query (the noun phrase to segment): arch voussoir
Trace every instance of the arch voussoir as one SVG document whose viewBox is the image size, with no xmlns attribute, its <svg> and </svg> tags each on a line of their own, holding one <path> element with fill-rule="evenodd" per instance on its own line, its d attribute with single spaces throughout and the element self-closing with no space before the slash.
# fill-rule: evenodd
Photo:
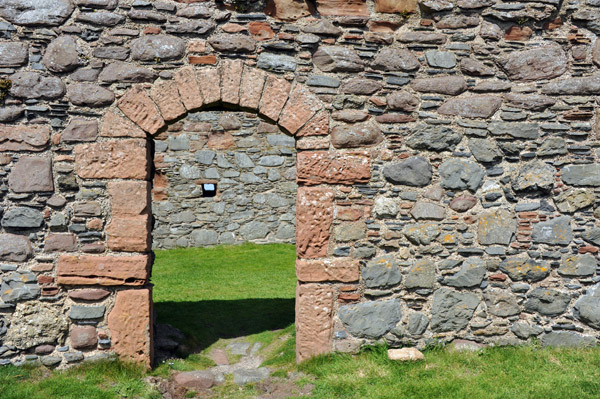
<svg viewBox="0 0 600 399">
<path fill-rule="evenodd" d="M 130 119 L 145 131 L 153 135 L 165 126 L 165 122 L 157 106 L 143 88 L 144 87 L 138 85 L 131 88 L 120 98 L 117 104 L 120 110 Z"/>
</svg>

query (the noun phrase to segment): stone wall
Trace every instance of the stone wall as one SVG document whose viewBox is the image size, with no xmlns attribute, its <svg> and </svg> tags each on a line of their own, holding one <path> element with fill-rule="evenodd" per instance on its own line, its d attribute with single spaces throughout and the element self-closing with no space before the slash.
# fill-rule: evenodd
<svg viewBox="0 0 600 399">
<path fill-rule="evenodd" d="M 171 125 L 169 129 L 155 138 L 155 166 L 153 206 L 154 225 L 153 232 L 153 248 L 167 248 L 241 243 L 246 241 L 262 243 L 273 242 L 295 242 L 295 207 L 297 187 L 295 181 L 295 140 L 281 132 L 277 126 L 263 121 L 256 114 L 224 111 L 205 111 L 189 115 L 181 122 Z M 217 192 L 214 197 L 203 189 L 203 184 L 214 184 Z"/>
<path fill-rule="evenodd" d="M 0 161 L 2 168 L 0 255 L 0 363 L 41 362 L 51 367 L 114 354 L 149 364 L 152 357 L 151 256 L 151 187 L 159 196 L 171 172 L 161 142 L 181 143 L 185 124 L 224 109 L 265 119 L 296 140 L 296 230 L 298 279 L 296 317 L 298 360 L 331 350 L 348 351 L 382 338 L 392 345 L 422 345 L 461 338 L 484 344 L 519 344 L 538 337 L 544 345 L 596 345 L 600 318 L 597 266 L 600 229 L 597 222 L 600 169 L 598 165 L 600 32 L 598 2 L 466 0 L 276 0 L 262 1 L 0 0 L 0 93 L 5 104 L 0 108 Z M 203 129 L 209 150 L 209 143 L 223 141 L 223 132 Z"/>
</svg>

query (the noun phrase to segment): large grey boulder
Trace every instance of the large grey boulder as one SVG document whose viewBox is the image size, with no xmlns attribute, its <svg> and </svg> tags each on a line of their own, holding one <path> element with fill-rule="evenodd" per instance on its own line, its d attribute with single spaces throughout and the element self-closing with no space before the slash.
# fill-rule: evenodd
<svg viewBox="0 0 600 399">
<path fill-rule="evenodd" d="M 41 25 L 56 26 L 61 24 L 70 16 L 74 9 L 73 0 L 0 0 L 0 16 L 17 25 L 23 25 L 27 26 L 34 25 Z"/>
<path fill-rule="evenodd" d="M 421 187 L 425 186 L 431 183 L 432 177 L 432 167 L 425 157 L 415 156 L 398 163 L 387 164 L 384 168 L 383 172 L 385 179 L 394 184 Z"/>
<path fill-rule="evenodd" d="M 555 245 L 568 245 L 572 239 L 571 218 L 567 216 L 562 216 L 547 221 L 538 223 L 534 225 L 532 233 L 532 239 L 534 243 L 541 243 Z"/>
<path fill-rule="evenodd" d="M 396 285 L 401 281 L 402 276 L 393 256 L 388 255 L 386 256 L 378 257 L 368 262 L 366 266 L 363 268 L 361 273 L 366 286 L 369 288 L 383 288 Z"/>
<path fill-rule="evenodd" d="M 442 283 L 449 286 L 460 288 L 478 287 L 482 282 L 486 273 L 486 263 L 482 258 L 474 257 L 465 259 L 460 269 L 457 273 L 445 277 Z"/>
<path fill-rule="evenodd" d="M 442 187 L 455 190 L 463 190 L 467 189 L 474 192 L 481 186 L 485 173 L 484 169 L 476 163 L 468 160 L 453 158 L 451 158 L 442 163 L 439 168 L 439 172 L 442 179 Z"/>
<path fill-rule="evenodd" d="M 571 296 L 567 293 L 553 289 L 538 287 L 528 293 L 527 298 L 528 298 L 524 305 L 526 311 L 539 313 L 546 316 L 557 316 L 565 312 L 571 300 Z"/>
<path fill-rule="evenodd" d="M 344 305 L 339 308 L 338 315 L 344 325 L 352 335 L 356 337 L 376 339 L 381 337 L 393 328 L 402 319 L 401 306 L 400 300 L 395 299 L 390 299 L 392 300 L 363 302 L 355 304 Z"/>
<path fill-rule="evenodd" d="M 433 298 L 431 325 L 431 329 L 436 332 L 459 331 L 466 327 L 472 317 L 475 310 L 481 301 L 478 296 L 469 292 L 460 292 L 444 287 L 435 291 Z"/>
</svg>

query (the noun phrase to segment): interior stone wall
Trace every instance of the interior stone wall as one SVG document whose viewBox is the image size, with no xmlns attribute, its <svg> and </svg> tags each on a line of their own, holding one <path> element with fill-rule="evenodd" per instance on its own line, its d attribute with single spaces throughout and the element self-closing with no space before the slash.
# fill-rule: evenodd
<svg viewBox="0 0 600 399">
<path fill-rule="evenodd" d="M 154 227 L 152 232 L 154 248 L 199 247 L 221 244 L 295 242 L 296 183 L 295 164 L 295 139 L 282 133 L 277 126 L 264 121 L 255 114 L 241 112 L 219 111 L 202 111 L 195 114 L 190 114 L 182 121 L 173 125 L 161 135 L 155 137 L 153 205 Z M 215 184 L 217 193 L 213 198 L 205 196 L 202 184 Z"/>
<path fill-rule="evenodd" d="M 294 138 L 296 147 L 297 353 L 299 361 L 330 350 L 350 352 L 383 338 L 392 346 L 443 343 L 459 338 L 490 345 L 519 344 L 538 338 L 543 345 L 596 345 L 600 323 L 598 260 L 600 168 L 598 164 L 600 33 L 598 2 L 467 0 L 296 0 L 242 1 L 42 0 L 30 1 L 0 0 L 0 95 L 1 230 L 0 241 L 0 364 L 38 362 L 53 368 L 113 354 L 149 364 L 152 358 L 151 253 L 151 188 L 160 189 L 160 140 L 177 140 L 187 116 L 223 108 L 258 115 Z M 218 140 L 222 133 L 210 131 L 206 140 Z"/>
</svg>

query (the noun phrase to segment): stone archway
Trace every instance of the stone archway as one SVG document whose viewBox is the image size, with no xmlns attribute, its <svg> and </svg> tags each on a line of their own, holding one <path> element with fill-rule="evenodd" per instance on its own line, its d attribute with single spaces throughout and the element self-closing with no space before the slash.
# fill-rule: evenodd
<svg viewBox="0 0 600 399">
<path fill-rule="evenodd" d="M 111 221 L 107 228 L 109 255 L 61 256 L 58 263 L 58 283 L 66 286 L 103 285 L 119 287 L 114 306 L 108 317 L 108 325 L 115 350 L 120 356 L 148 364 L 152 362 L 152 294 L 149 279 L 152 265 L 150 216 L 151 164 L 147 139 L 162 131 L 170 122 L 184 117 L 188 112 L 219 104 L 256 113 L 272 121 L 289 134 L 307 142 L 297 156 L 298 197 L 297 202 L 297 257 L 296 268 L 298 280 L 296 299 L 297 358 L 301 360 L 317 354 L 331 351 L 336 287 L 331 283 L 357 281 L 359 270 L 358 261 L 346 259 L 327 260 L 330 231 L 334 216 L 335 185 L 349 185 L 359 182 L 368 182 L 371 176 L 369 155 L 364 152 L 342 152 L 329 150 L 329 112 L 320 100 L 302 84 L 289 82 L 283 78 L 237 61 L 222 61 L 217 67 L 201 68 L 183 67 L 174 74 L 174 80 L 156 82 L 149 86 L 138 85 L 128 90 L 119 100 L 116 108 L 109 110 L 104 116 L 102 126 L 103 141 L 75 146 L 76 173 L 83 179 L 107 179 L 111 211 Z M 320 136 L 320 146 L 310 146 L 311 136 Z"/>
</svg>

